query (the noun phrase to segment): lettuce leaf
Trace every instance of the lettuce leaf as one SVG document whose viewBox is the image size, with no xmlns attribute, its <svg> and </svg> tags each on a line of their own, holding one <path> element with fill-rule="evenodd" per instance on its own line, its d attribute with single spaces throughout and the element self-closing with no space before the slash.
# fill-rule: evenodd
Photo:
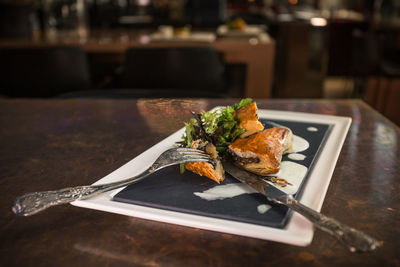
<svg viewBox="0 0 400 267">
<path fill-rule="evenodd" d="M 185 133 L 182 137 L 183 140 L 186 147 L 190 147 L 193 140 L 195 140 L 199 138 L 198 124 L 196 119 L 193 118 L 188 121 L 190 122 L 185 122 Z"/>
<path fill-rule="evenodd" d="M 202 125 L 199 125 L 200 121 L 193 118 L 185 124 L 185 133 L 182 137 L 185 146 L 190 147 L 193 140 L 202 138 L 200 131 L 204 129 L 207 139 L 211 141 L 216 147 L 218 152 L 224 152 L 231 143 L 242 134 L 245 130 L 238 127 L 238 122 L 234 118 L 235 111 L 252 103 L 254 101 L 250 98 L 245 98 L 232 106 L 228 106 L 214 111 L 202 111 L 200 117 Z"/>
<path fill-rule="evenodd" d="M 239 102 L 235 104 L 234 104 L 233 108 L 236 110 L 240 109 L 241 108 L 251 104 L 253 101 L 254 100 L 250 98 L 246 98 L 244 99 L 243 99 Z"/>
</svg>

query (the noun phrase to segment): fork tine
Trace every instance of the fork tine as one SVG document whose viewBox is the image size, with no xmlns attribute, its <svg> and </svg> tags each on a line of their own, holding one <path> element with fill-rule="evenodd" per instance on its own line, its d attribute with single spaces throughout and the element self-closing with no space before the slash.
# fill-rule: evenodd
<svg viewBox="0 0 400 267">
<path fill-rule="evenodd" d="M 182 159 L 195 160 L 201 159 L 208 160 L 212 160 L 212 158 L 208 156 L 183 156 Z"/>
<path fill-rule="evenodd" d="M 177 151 L 180 153 L 188 153 L 192 152 L 201 153 L 206 153 L 203 151 L 198 149 L 190 148 L 177 148 Z"/>
<path fill-rule="evenodd" d="M 205 153 L 190 153 L 186 154 L 181 154 L 182 157 L 187 158 L 211 158 L 210 155 L 209 155 Z"/>
<path fill-rule="evenodd" d="M 208 154 L 204 153 L 183 153 L 185 154 L 181 154 L 181 156 L 186 157 L 198 157 L 196 156 L 210 157 Z"/>
<path fill-rule="evenodd" d="M 181 155 L 209 155 L 203 152 L 180 152 Z"/>
<path fill-rule="evenodd" d="M 185 156 L 205 156 L 209 157 L 207 156 L 210 156 L 203 151 L 196 149 L 186 149 L 182 150 L 177 150 L 180 155 Z"/>
<path fill-rule="evenodd" d="M 213 160 L 209 158 L 207 159 L 184 159 L 180 162 L 182 163 L 197 162 L 204 162 L 213 163 Z"/>
<path fill-rule="evenodd" d="M 191 162 L 196 161 L 213 162 L 213 159 L 207 154 L 203 151 L 201 150 L 190 148 L 178 148 L 177 150 L 183 158 L 183 160 L 184 160 L 188 162 L 193 161 Z"/>
<path fill-rule="evenodd" d="M 184 148 L 180 147 L 182 148 L 176 148 L 175 151 L 179 154 L 180 158 L 179 162 L 183 163 L 194 162 L 206 162 L 213 163 L 214 161 L 210 156 L 203 151 L 198 149 L 188 148 Z"/>
<path fill-rule="evenodd" d="M 182 150 L 178 150 L 178 151 L 180 154 L 189 155 L 193 154 L 200 155 L 207 155 L 204 151 L 196 149 L 186 149 Z"/>
</svg>

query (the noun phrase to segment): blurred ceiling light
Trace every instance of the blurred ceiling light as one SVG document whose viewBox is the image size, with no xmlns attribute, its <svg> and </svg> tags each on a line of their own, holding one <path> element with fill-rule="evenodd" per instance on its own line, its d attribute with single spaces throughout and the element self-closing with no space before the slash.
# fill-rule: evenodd
<svg viewBox="0 0 400 267">
<path fill-rule="evenodd" d="M 68 17 L 69 15 L 69 10 L 70 12 L 69 7 L 68 5 L 63 5 L 61 9 L 62 18 L 63 17 Z"/>
<path fill-rule="evenodd" d="M 150 0 L 137 0 L 137 4 L 140 6 L 148 6 L 150 4 Z"/>
<path fill-rule="evenodd" d="M 314 17 L 310 19 L 310 22 L 312 26 L 319 27 L 323 27 L 327 25 L 327 20 L 324 18 L 318 17 Z"/>
<path fill-rule="evenodd" d="M 139 37 L 139 42 L 143 44 L 146 44 L 150 42 L 151 40 L 150 36 L 146 35 L 143 35 Z"/>
<path fill-rule="evenodd" d="M 289 3 L 293 5 L 296 5 L 298 2 L 298 0 L 289 0 Z"/>
</svg>

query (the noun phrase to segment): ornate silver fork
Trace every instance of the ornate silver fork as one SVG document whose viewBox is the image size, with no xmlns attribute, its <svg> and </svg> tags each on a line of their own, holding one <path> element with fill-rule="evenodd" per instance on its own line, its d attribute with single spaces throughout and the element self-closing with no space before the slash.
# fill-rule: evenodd
<svg viewBox="0 0 400 267">
<path fill-rule="evenodd" d="M 108 191 L 128 185 L 138 182 L 153 173 L 163 168 L 174 165 L 190 162 L 197 162 L 199 161 L 212 163 L 213 160 L 204 152 L 200 150 L 188 148 L 172 148 L 162 153 L 150 167 L 138 175 L 130 178 L 115 182 L 106 184 L 71 187 L 53 191 L 45 191 L 26 194 L 17 198 L 13 204 L 12 211 L 16 214 L 22 216 L 29 216 L 37 213 L 52 206 L 69 203 L 70 202 L 81 199 L 86 199 L 104 192 Z"/>
</svg>

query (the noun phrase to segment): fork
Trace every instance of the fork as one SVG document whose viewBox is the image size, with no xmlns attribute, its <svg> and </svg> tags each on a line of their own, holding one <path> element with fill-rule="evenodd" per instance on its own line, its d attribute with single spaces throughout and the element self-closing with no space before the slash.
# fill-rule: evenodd
<svg viewBox="0 0 400 267">
<path fill-rule="evenodd" d="M 189 148 L 173 148 L 167 150 L 160 155 L 151 166 L 141 173 L 139 175 L 116 182 L 96 185 L 91 185 L 71 187 L 53 191 L 43 191 L 26 194 L 17 198 L 13 205 L 12 210 L 16 215 L 27 216 L 35 214 L 52 206 L 69 203 L 76 200 L 86 199 L 104 192 L 132 184 L 142 180 L 151 174 L 163 168 L 174 165 L 191 162 L 208 162 L 213 163 L 213 160 L 204 152 L 200 150 Z"/>
</svg>

